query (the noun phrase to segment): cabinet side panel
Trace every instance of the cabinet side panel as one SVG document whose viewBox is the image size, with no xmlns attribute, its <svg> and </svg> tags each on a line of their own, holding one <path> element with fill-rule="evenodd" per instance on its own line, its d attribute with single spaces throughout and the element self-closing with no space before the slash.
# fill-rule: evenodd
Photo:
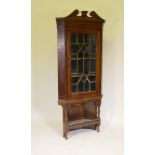
<svg viewBox="0 0 155 155">
<path fill-rule="evenodd" d="M 66 35 L 64 29 L 62 21 L 61 23 L 57 22 L 57 33 L 58 41 L 57 39 L 58 53 L 58 89 L 59 99 L 61 99 L 66 98 L 67 94 L 67 82 L 66 73 L 67 75 L 66 68 L 66 38 L 65 40 Z"/>
<path fill-rule="evenodd" d="M 99 81 L 99 95 L 102 95 L 102 79 L 103 81 L 102 76 L 103 75 L 102 70 L 103 66 L 102 65 L 102 51 L 103 53 L 102 48 L 102 31 L 99 31 L 99 38 L 100 42 L 98 46 L 99 46 L 99 52 L 100 50 L 99 54 L 100 53 L 99 59 L 100 57 L 99 63 L 100 61 L 99 66 L 99 78 L 100 76 Z"/>
</svg>

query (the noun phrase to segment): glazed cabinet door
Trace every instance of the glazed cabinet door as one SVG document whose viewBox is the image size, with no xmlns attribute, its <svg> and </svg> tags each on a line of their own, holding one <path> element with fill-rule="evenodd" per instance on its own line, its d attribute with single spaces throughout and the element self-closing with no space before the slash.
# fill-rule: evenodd
<svg viewBox="0 0 155 155">
<path fill-rule="evenodd" d="M 91 97 L 96 96 L 99 94 L 100 84 L 101 74 L 100 76 L 101 60 L 101 51 L 100 40 L 101 40 L 100 36 L 100 32 L 96 31 L 69 31 L 71 32 L 67 32 L 67 45 L 68 65 L 68 93 L 70 98 L 76 98 Z"/>
</svg>

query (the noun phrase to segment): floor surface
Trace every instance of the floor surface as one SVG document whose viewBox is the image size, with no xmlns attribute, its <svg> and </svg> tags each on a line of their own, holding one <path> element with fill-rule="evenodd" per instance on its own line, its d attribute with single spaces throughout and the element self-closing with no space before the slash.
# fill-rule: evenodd
<svg viewBox="0 0 155 155">
<path fill-rule="evenodd" d="M 74 131 L 72 131 L 68 134 L 68 138 L 66 141 L 62 136 L 62 126 L 60 126 L 60 122 L 52 122 L 48 121 L 44 122 L 38 121 L 32 121 L 32 155 L 123 155 L 123 129 L 115 128 L 109 128 L 101 126 L 99 134 L 97 131 L 89 129 L 82 129 Z"/>
</svg>

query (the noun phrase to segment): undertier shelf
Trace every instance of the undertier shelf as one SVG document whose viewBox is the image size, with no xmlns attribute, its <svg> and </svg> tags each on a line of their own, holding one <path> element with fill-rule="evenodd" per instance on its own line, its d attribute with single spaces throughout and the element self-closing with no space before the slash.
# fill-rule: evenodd
<svg viewBox="0 0 155 155">
<path fill-rule="evenodd" d="M 84 127 L 87 127 L 99 124 L 99 119 L 80 119 L 82 120 L 69 121 L 68 124 L 68 128 L 71 129 L 76 129 Z"/>
</svg>

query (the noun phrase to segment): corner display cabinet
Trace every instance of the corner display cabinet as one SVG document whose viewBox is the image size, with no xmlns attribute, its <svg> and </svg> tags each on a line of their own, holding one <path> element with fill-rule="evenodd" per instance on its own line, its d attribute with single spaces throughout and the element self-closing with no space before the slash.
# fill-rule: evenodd
<svg viewBox="0 0 155 155">
<path fill-rule="evenodd" d="M 74 10 L 71 14 L 65 17 L 61 18 L 56 18 L 57 25 L 58 57 L 58 91 L 59 95 L 58 103 L 62 106 L 63 112 L 63 136 L 67 139 L 68 132 L 72 130 L 84 128 L 97 130 L 99 133 L 100 119 L 100 108 L 102 95 L 101 92 L 101 75 L 102 53 L 102 31 L 103 23 L 105 23 L 105 20 L 98 16 L 96 12 L 92 11 L 87 15 L 89 11 L 82 11 L 80 16 L 78 10 Z"/>
</svg>

